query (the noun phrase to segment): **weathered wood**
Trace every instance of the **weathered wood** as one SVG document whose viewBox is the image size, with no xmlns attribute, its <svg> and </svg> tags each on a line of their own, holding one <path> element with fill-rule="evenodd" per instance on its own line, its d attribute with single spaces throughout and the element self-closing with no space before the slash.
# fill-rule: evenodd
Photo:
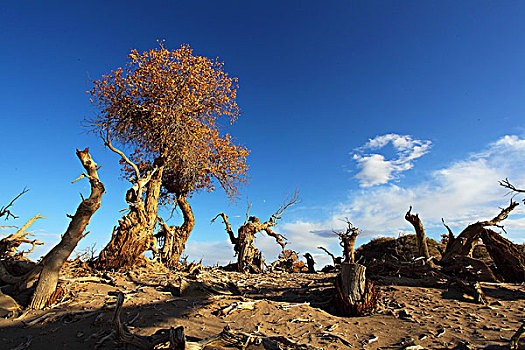
<svg viewBox="0 0 525 350">
<path fill-rule="evenodd" d="M 170 342 L 170 349 L 184 349 L 186 342 L 184 333 L 184 329 L 181 325 L 175 329 L 173 327 L 168 330 L 160 330 L 151 336 L 142 336 L 131 333 L 126 325 L 121 322 L 120 318 L 122 307 L 124 300 L 124 294 L 121 292 L 110 292 L 109 294 L 117 297 L 117 303 L 114 316 L 113 318 L 114 332 L 116 339 L 119 343 L 130 344 L 140 349 L 147 350 L 153 349 L 160 344 Z"/>
<path fill-rule="evenodd" d="M 84 236 L 84 231 L 92 216 L 101 204 L 101 198 L 105 190 L 104 186 L 98 177 L 97 170 L 97 165 L 92 159 L 88 147 L 82 151 L 77 149 L 76 153 L 87 173 L 83 176 L 88 178 L 91 186 L 91 192 L 90 196 L 82 201 L 78 207 L 75 214 L 72 218 L 66 231 L 62 236 L 61 240 L 43 259 L 39 266 L 41 270 L 37 286 L 31 301 L 29 308 L 34 309 L 40 309 L 44 307 L 57 288 L 58 279 L 60 270 L 67 259 Z"/>
<path fill-rule="evenodd" d="M 525 331 L 525 322 L 522 324 L 511 338 L 510 340 L 509 349 L 513 350 L 517 350 L 519 346 L 519 341 L 521 337 Z"/>
<path fill-rule="evenodd" d="M 468 281 L 500 282 L 491 269 L 484 261 L 477 259 L 459 255 L 451 258 L 442 266 L 442 272 L 462 279 Z"/>
<path fill-rule="evenodd" d="M 481 235 L 485 227 L 490 226 L 499 226 L 498 223 L 507 218 L 509 213 L 519 204 L 511 200 L 509 206 L 501 210 L 499 214 L 491 220 L 481 221 L 468 225 L 452 242 L 448 242 L 446 251 L 440 262 L 442 264 L 449 264 L 451 259 L 456 256 L 469 256 L 471 255 L 475 245 L 481 237 Z"/>
<path fill-rule="evenodd" d="M 479 282 L 478 281 L 474 282 L 470 282 L 470 283 L 454 277 L 455 278 L 450 278 L 450 283 L 458 286 L 462 289 L 468 294 L 473 297 L 475 302 L 479 304 L 485 305 L 489 304 Z"/>
<path fill-rule="evenodd" d="M 140 174 L 138 166 L 131 161 L 124 153 L 113 146 L 108 136 L 104 140 L 105 144 L 113 151 L 121 156 L 122 160 L 126 163 L 134 170 L 135 174 L 133 181 L 133 185 L 126 195 L 126 200 L 129 205 L 129 212 L 122 217 L 118 222 L 118 226 L 114 228 L 110 242 L 106 246 L 100 253 L 95 265 L 98 269 L 123 269 L 128 268 L 134 265 L 142 259 L 144 254 L 150 247 L 154 246 L 155 240 L 153 234 L 157 219 L 157 213 L 163 173 L 165 166 L 161 160 L 155 162 L 155 168 L 145 174 Z M 147 192 L 144 200 L 143 196 L 143 191 Z"/>
<path fill-rule="evenodd" d="M 35 216 L 29 220 L 19 229 L 14 233 L 0 240 L 0 259 L 18 259 L 22 258 L 29 253 L 34 249 L 36 245 L 43 245 L 43 243 L 36 239 L 32 240 L 28 239 L 30 233 L 25 231 L 38 219 L 43 219 L 47 217 L 41 217 L 40 213 Z M 32 244 L 32 248 L 30 250 L 23 252 L 19 251 L 19 246 L 25 243 Z"/>
<path fill-rule="evenodd" d="M 359 316 L 371 313 L 376 309 L 378 301 L 378 294 L 371 282 L 367 280 L 365 275 L 366 271 L 366 267 L 356 263 L 343 263 L 341 266 L 341 271 L 336 278 L 336 290 L 335 303 L 336 313 L 346 316 Z"/>
<path fill-rule="evenodd" d="M 416 243 L 418 251 L 418 256 L 423 256 L 427 261 L 430 257 L 429 251 L 427 243 L 425 231 L 421 220 L 417 214 L 411 214 L 412 206 L 410 206 L 409 209 L 405 215 L 405 220 L 412 224 L 415 230 L 416 236 Z"/>
<path fill-rule="evenodd" d="M 497 272 L 502 276 L 505 282 L 513 282 L 518 283 L 525 282 L 525 255 L 521 249 L 511 242 L 496 232 L 486 228 L 481 231 L 481 238 L 489 254 L 493 260 L 497 268 Z"/>
<path fill-rule="evenodd" d="M 284 249 L 287 244 L 283 241 L 287 238 L 277 233 L 273 232 L 272 227 L 276 225 L 281 216 L 286 209 L 292 205 L 298 202 L 298 194 L 297 191 L 288 200 L 284 202 L 272 216 L 265 222 L 261 222 L 259 218 L 254 216 L 249 216 L 249 205 L 246 215 L 246 219 L 244 223 L 238 230 L 237 238 L 235 236 L 228 221 L 228 217 L 225 213 L 220 213 L 210 221 L 214 222 L 220 215 L 224 223 L 231 242 L 234 246 L 234 250 L 237 256 L 237 265 L 239 272 L 252 273 L 259 273 L 263 271 L 263 263 L 262 254 L 253 244 L 255 236 L 258 232 L 264 231 L 268 235 L 274 238 L 279 245 Z"/>
<path fill-rule="evenodd" d="M 345 231 L 337 232 L 340 239 L 340 244 L 343 250 L 344 263 L 355 263 L 355 256 L 354 247 L 356 239 L 360 232 L 358 228 L 354 227 L 350 221 L 346 217 L 345 222 L 347 223 L 347 227 Z"/>
</svg>

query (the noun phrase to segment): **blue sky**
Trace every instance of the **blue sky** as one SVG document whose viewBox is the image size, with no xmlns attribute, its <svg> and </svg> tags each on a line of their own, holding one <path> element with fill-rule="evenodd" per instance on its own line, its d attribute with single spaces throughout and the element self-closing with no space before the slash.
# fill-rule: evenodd
<svg viewBox="0 0 525 350">
<path fill-rule="evenodd" d="M 238 103 L 244 112 L 238 123 L 228 129 L 238 142 L 253 150 L 249 158 L 250 180 L 236 203 L 230 203 L 221 191 L 197 194 L 191 201 L 198 222 L 187 246 L 190 259 L 204 258 L 209 263 L 234 259 L 222 224 L 209 222 L 220 210 L 228 213 L 235 227 L 242 222 L 247 201 L 253 203 L 251 213 L 267 219 L 287 194 L 298 188 L 303 202 L 286 212 L 277 230 L 289 237 L 291 248 L 315 253 L 321 264 L 328 261 L 314 248 L 321 243 L 338 253 L 337 240 L 329 231 L 340 227 L 345 216 L 364 231 L 358 244 L 378 235 L 392 236 L 412 230 L 402 217 L 410 204 L 421 216 L 431 237 L 439 237 L 444 230 L 438 225 L 442 216 L 458 231 L 466 224 L 492 215 L 509 200 L 496 181 L 506 176 L 525 187 L 525 98 L 525 3 L 517 1 L 410 1 L 396 2 L 374 1 L 272 1 L 268 2 L 210 1 L 187 2 L 165 1 L 60 2 L 15 1 L 3 5 L 0 11 L 2 53 L 0 60 L 2 106 L 0 200 L 4 204 L 26 185 L 31 191 L 19 200 L 13 210 L 21 218 L 9 223 L 19 225 L 37 213 L 50 217 L 34 224 L 35 235 L 45 241 L 48 250 L 68 226 L 67 213 L 72 213 L 89 188 L 87 182 L 70 184 L 82 170 L 73 150 L 90 146 L 92 156 L 102 167 L 100 175 L 108 190 L 79 248 L 96 243 L 99 249 L 108 241 L 121 209 L 125 208 L 124 194 L 129 184 L 119 178 L 118 157 L 103 147 L 101 141 L 81 128 L 82 120 L 95 113 L 85 92 L 91 88 L 90 80 L 124 64 L 129 49 L 147 50 L 156 46 L 156 39 L 166 39 L 166 47 L 175 48 L 186 42 L 199 54 L 225 61 L 225 70 L 240 80 Z M 509 237 L 520 242 L 525 239 L 525 224 L 521 209 L 507 223 Z M 256 242 L 269 258 L 276 254 L 278 246 L 262 235 Z M 176 224 L 182 217 L 176 215 L 170 223 Z M 161 212 L 168 217 L 169 208 Z"/>
</svg>

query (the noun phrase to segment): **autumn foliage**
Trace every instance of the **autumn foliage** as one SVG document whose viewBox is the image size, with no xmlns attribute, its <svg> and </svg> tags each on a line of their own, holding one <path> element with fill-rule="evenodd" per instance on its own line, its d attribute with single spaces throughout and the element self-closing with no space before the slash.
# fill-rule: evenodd
<svg viewBox="0 0 525 350">
<path fill-rule="evenodd" d="M 182 45 L 179 49 L 170 51 L 161 42 L 159 48 L 140 53 L 135 49 L 129 53 L 127 66 L 117 69 L 95 81 L 93 89 L 89 92 L 92 96 L 91 100 L 100 110 L 98 116 L 88 122 L 92 130 L 105 134 L 132 151 L 130 158 L 142 169 L 151 168 L 156 160 L 165 164 L 162 193 L 187 195 L 198 189 L 214 190 L 214 178 L 224 188 L 229 196 L 235 196 L 238 192 L 238 185 L 245 181 L 247 168 L 246 159 L 249 152 L 246 148 L 234 144 L 230 134 L 220 135 L 218 121 L 223 120 L 231 124 L 235 122 L 240 113 L 236 100 L 238 86 L 236 78 L 229 77 L 223 70 L 223 63 L 201 56 L 195 56 L 188 45 Z M 128 166 L 127 173 L 132 173 Z"/>
</svg>

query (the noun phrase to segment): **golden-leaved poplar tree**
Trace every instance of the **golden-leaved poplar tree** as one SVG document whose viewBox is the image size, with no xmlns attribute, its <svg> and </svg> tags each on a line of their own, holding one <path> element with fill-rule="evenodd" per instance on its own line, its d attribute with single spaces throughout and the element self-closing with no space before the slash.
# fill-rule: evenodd
<svg viewBox="0 0 525 350">
<path fill-rule="evenodd" d="M 234 123 L 241 113 L 236 102 L 237 79 L 229 76 L 223 69 L 223 62 L 195 55 L 188 45 L 182 45 L 179 49 L 169 50 L 160 42 L 160 47 L 141 53 L 136 50 L 129 52 L 127 66 L 112 71 L 92 83 L 91 100 L 99 110 L 96 116 L 88 121 L 87 126 L 93 131 L 100 134 L 106 146 L 120 155 L 124 173 L 133 185 L 125 196 L 130 209 L 119 221 L 113 232 L 111 240 L 100 254 L 97 264 L 100 268 L 118 269 L 128 267 L 140 260 L 146 250 L 151 249 L 165 264 L 172 266 L 176 264 L 192 229 L 195 221 L 188 199 L 198 190 L 212 191 L 218 183 L 232 199 L 239 193 L 239 187 L 245 182 L 248 168 L 246 159 L 249 152 L 245 147 L 235 144 L 231 136 L 220 132 L 221 122 Z M 159 205 L 176 205 L 182 211 L 184 222 L 179 226 L 168 226 L 157 214 Z M 161 228 L 158 234 L 154 233 L 157 222 Z"/>
</svg>

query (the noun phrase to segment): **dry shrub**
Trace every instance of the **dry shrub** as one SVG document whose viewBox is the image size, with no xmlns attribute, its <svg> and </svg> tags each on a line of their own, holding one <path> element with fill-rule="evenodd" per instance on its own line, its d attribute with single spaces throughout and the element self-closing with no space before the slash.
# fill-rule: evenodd
<svg viewBox="0 0 525 350">
<path fill-rule="evenodd" d="M 401 236 L 396 239 L 389 237 L 382 237 L 374 239 L 358 248 L 356 251 L 356 261 L 366 266 L 376 262 L 385 260 L 396 261 L 410 261 L 417 257 L 417 251 L 416 238 L 414 234 Z M 444 251 L 445 246 L 432 239 L 427 238 L 427 243 L 430 254 L 438 259 L 441 259 L 441 252 Z"/>
</svg>

